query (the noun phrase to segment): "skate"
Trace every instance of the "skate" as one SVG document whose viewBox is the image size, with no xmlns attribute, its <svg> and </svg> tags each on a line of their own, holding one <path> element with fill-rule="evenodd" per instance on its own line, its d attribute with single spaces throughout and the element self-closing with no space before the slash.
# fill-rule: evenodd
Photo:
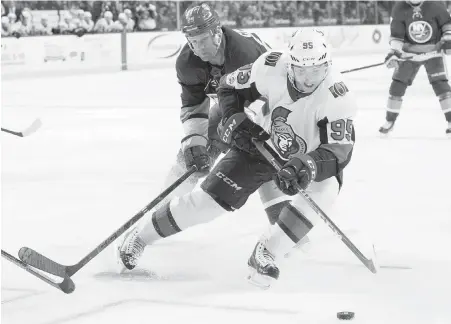
<svg viewBox="0 0 451 324">
<path fill-rule="evenodd" d="M 386 121 L 379 129 L 379 131 L 380 133 L 385 135 L 392 131 L 395 123 L 394 121 Z"/>
<path fill-rule="evenodd" d="M 448 125 L 446 130 L 446 134 L 450 139 L 451 137 L 451 122 L 448 122 Z"/>
<path fill-rule="evenodd" d="M 146 245 L 142 239 L 138 235 L 138 228 L 134 228 L 133 230 L 126 234 L 122 243 L 118 246 L 118 250 L 119 258 L 122 264 L 126 269 L 131 270 L 135 268 L 137 264 L 145 249 Z"/>
<path fill-rule="evenodd" d="M 250 273 L 247 279 L 252 284 L 259 287 L 264 289 L 268 289 L 273 281 L 278 279 L 280 272 L 274 261 L 274 257 L 266 248 L 263 242 L 258 242 L 254 249 L 252 254 L 248 261 Z"/>
</svg>

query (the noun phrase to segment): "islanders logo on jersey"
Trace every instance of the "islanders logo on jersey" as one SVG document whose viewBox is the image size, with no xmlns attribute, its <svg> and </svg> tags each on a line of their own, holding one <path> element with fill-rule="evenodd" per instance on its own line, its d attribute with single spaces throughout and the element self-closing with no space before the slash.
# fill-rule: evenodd
<svg viewBox="0 0 451 324">
<path fill-rule="evenodd" d="M 287 122 L 287 118 L 291 111 L 283 107 L 278 107 L 273 110 L 271 118 L 271 140 L 274 146 L 282 158 L 289 159 L 296 154 L 304 154 L 307 150 L 307 145 L 305 141 L 299 136 L 295 133 L 292 127 Z"/>
<path fill-rule="evenodd" d="M 429 23 L 425 21 L 420 20 L 418 21 L 413 21 L 408 27 L 408 32 L 411 39 L 416 42 L 421 44 L 427 42 L 431 39 L 433 31 L 432 27 Z"/>
</svg>

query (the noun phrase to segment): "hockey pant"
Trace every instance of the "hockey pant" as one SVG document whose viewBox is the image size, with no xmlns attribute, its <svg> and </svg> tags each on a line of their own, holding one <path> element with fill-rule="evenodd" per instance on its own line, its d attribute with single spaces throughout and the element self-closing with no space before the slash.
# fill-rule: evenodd
<svg viewBox="0 0 451 324">
<path fill-rule="evenodd" d="M 260 193 L 271 201 L 276 201 L 286 198 L 277 188 L 272 180 L 274 169 L 261 157 L 255 157 L 236 149 L 231 149 L 209 174 L 200 186 L 180 197 L 176 197 L 156 211 L 152 216 L 152 221 L 141 231 L 140 235 L 145 242 L 149 243 L 162 237 L 167 237 L 175 234 L 189 227 L 208 222 L 218 217 L 228 211 L 233 211 L 243 206 L 250 195 L 260 188 Z M 275 249 L 283 248 L 284 253 L 301 240 L 319 219 L 302 197 L 297 196 L 292 204 L 284 204 L 276 224 L 271 226 L 271 230 L 281 243 Z M 338 181 L 334 178 L 330 178 L 318 183 L 314 183 L 306 190 L 323 210 L 328 210 L 337 196 L 339 189 Z"/>
</svg>

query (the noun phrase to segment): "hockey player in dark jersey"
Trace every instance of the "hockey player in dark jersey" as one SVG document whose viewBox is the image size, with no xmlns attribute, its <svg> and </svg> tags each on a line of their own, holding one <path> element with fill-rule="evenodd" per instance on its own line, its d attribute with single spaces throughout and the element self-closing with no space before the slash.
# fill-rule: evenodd
<svg viewBox="0 0 451 324">
<path fill-rule="evenodd" d="M 446 135 L 451 136 L 451 90 L 448 80 L 446 65 L 446 59 L 443 54 L 451 54 L 451 18 L 444 5 L 439 1 L 400 1 L 395 4 L 392 11 L 390 50 L 385 60 L 387 67 L 391 68 L 395 67 L 389 92 L 389 97 L 386 110 L 386 122 L 379 130 L 382 134 L 386 134 L 392 130 L 400 111 L 404 94 L 415 78 L 420 67 L 424 65 L 431 85 L 439 101 L 447 123 Z M 418 62 L 414 59 L 402 60 L 416 54 L 429 53 L 431 52 L 443 53 L 431 58 L 427 56 L 422 60 L 420 55 Z"/>
<path fill-rule="evenodd" d="M 219 154 L 228 148 L 220 141 L 217 131 L 220 117 L 216 96 L 216 92 L 221 76 L 234 71 L 240 67 L 252 63 L 270 47 L 255 34 L 234 30 L 221 25 L 217 13 L 206 4 L 198 4 L 188 8 L 182 16 L 182 32 L 186 35 L 187 43 L 183 48 L 176 62 L 177 77 L 182 89 L 181 96 L 182 106 L 180 115 L 185 135 L 181 141 L 181 148 L 177 156 L 177 161 L 166 180 L 166 186 L 173 182 L 186 172 L 187 168 L 196 165 L 199 171 L 177 188 L 171 196 L 180 196 L 192 190 L 200 178 L 207 175 L 211 166 L 217 158 Z M 120 258 L 127 269 L 133 269 L 145 246 L 152 243 L 155 221 L 144 225 L 141 229 L 137 227 L 128 233 L 119 249 Z M 268 217 L 271 223 L 275 222 L 280 212 L 291 199 L 278 190 L 273 189 L 277 187 L 273 181 L 266 184 L 259 189 L 259 194 Z M 169 222 L 158 226 L 163 236 L 168 236 L 173 234 L 175 230 Z M 255 105 L 263 105 L 265 101 L 259 101 Z"/>
</svg>

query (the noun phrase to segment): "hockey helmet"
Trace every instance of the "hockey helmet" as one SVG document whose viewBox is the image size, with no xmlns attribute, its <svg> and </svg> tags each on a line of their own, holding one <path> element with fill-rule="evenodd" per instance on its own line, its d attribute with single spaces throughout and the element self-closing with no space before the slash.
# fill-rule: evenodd
<svg viewBox="0 0 451 324">
<path fill-rule="evenodd" d="M 220 24 L 219 17 L 216 11 L 212 9 L 207 3 L 202 3 L 197 5 L 193 5 L 186 9 L 186 10 L 182 16 L 181 24 L 182 26 L 182 31 L 185 35 L 189 37 L 194 36 L 210 31 L 214 31 Z"/>
<path fill-rule="evenodd" d="M 323 32 L 317 29 L 305 28 L 301 28 L 293 34 L 288 46 L 288 60 L 287 65 L 288 77 L 293 87 L 300 92 L 308 93 L 313 91 L 323 81 L 327 75 L 329 67 L 331 63 L 331 55 L 329 46 Z"/>
</svg>

